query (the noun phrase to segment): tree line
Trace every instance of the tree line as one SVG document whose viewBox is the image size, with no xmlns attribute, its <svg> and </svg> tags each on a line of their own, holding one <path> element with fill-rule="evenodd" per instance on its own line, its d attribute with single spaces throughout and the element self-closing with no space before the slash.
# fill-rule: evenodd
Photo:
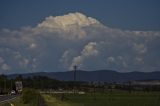
<svg viewBox="0 0 160 106">
<path fill-rule="evenodd" d="M 45 76 L 36 76 L 24 78 L 20 75 L 14 78 L 8 78 L 8 77 L 4 75 L 0 75 L 0 94 L 2 94 L 10 92 L 12 90 L 16 90 L 15 82 L 18 81 L 22 81 L 23 87 L 24 88 L 30 88 L 43 90 L 48 89 L 52 89 L 56 90 L 61 89 L 72 89 L 76 86 L 77 88 L 81 86 L 82 85 L 86 84 L 86 82 L 76 81 L 76 83 L 73 81 L 61 81 L 54 79 L 49 78 Z"/>
<path fill-rule="evenodd" d="M 12 90 L 16 90 L 15 82 L 18 81 L 22 81 L 23 87 L 24 88 L 30 88 L 42 90 L 46 90 L 50 89 L 55 90 L 71 90 L 75 89 L 80 91 L 93 92 L 97 92 L 112 91 L 114 89 L 124 90 L 127 91 L 132 92 L 130 91 L 135 91 L 139 90 L 144 91 L 160 91 L 160 86 L 140 86 L 132 85 L 130 82 L 128 85 L 124 84 L 108 83 L 107 82 L 103 83 L 97 82 L 98 83 L 93 82 L 77 81 L 61 81 L 54 79 L 49 78 L 45 76 L 38 76 L 26 77 L 24 78 L 20 75 L 14 78 L 8 78 L 8 77 L 4 75 L 0 75 L 0 94 L 3 94 L 8 93 Z"/>
</svg>

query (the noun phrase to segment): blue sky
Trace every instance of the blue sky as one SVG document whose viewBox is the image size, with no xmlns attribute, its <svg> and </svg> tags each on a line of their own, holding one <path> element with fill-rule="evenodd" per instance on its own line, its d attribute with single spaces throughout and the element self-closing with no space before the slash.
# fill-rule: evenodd
<svg viewBox="0 0 160 106">
<path fill-rule="evenodd" d="M 74 65 L 78 65 L 78 68 L 82 70 L 97 70 L 106 69 L 115 70 L 121 72 L 142 71 L 147 72 L 156 71 L 160 71 L 160 24 L 160 0 L 0 0 L 0 73 L 10 74 L 11 73 L 23 73 L 45 71 L 49 72 L 58 71 L 65 71 L 72 70 Z"/>
<path fill-rule="evenodd" d="M 72 12 L 80 12 L 87 15 L 88 16 L 96 18 L 104 24 L 113 28 L 117 28 L 129 30 L 160 30 L 160 1 L 158 0 L 0 0 L 0 28 L 8 28 L 17 29 L 23 26 L 33 26 L 38 25 L 36 24 L 40 22 L 46 17 L 52 15 L 54 16 L 66 14 Z"/>
</svg>

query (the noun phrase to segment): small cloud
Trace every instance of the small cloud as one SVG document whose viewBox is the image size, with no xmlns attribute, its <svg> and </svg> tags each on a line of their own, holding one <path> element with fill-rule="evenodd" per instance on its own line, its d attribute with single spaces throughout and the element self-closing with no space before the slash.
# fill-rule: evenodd
<svg viewBox="0 0 160 106">
<path fill-rule="evenodd" d="M 7 71 L 5 70 L 10 70 L 12 68 L 10 66 L 4 63 L 1 67 L 2 70 Z"/>
<path fill-rule="evenodd" d="M 136 52 L 137 50 L 137 53 L 142 54 L 146 53 L 147 51 L 147 46 L 146 48 L 145 44 L 138 44 L 134 43 L 134 48 Z"/>
<path fill-rule="evenodd" d="M 29 65 L 29 60 L 25 58 L 23 58 L 23 59 L 19 61 L 19 63 L 20 67 L 24 67 L 23 68 L 27 67 L 28 63 Z"/>
<path fill-rule="evenodd" d="M 91 42 L 87 44 L 82 51 L 80 56 L 74 57 L 72 63 L 70 67 L 70 70 L 73 66 L 77 65 L 81 66 L 84 60 L 88 58 L 89 57 L 93 56 L 97 56 L 99 52 L 97 48 L 97 43 L 95 42 Z"/>
<path fill-rule="evenodd" d="M 115 58 L 111 56 L 107 58 L 107 63 L 114 63 L 115 62 Z"/>
<path fill-rule="evenodd" d="M 34 43 L 30 44 L 30 49 L 34 49 L 38 46 Z"/>
<path fill-rule="evenodd" d="M 124 61 L 122 61 L 123 67 L 126 68 L 128 67 L 127 63 Z"/>
<path fill-rule="evenodd" d="M 98 53 L 97 47 L 97 43 L 95 42 L 91 42 L 89 43 L 87 44 L 89 45 L 86 45 L 81 53 L 83 55 L 87 57 L 90 56 L 96 56 Z"/>
<path fill-rule="evenodd" d="M 13 55 L 14 53 L 14 58 L 17 59 L 21 59 L 22 57 L 20 53 L 18 52 L 14 52 Z"/>
<path fill-rule="evenodd" d="M 0 64 L 4 63 L 4 60 L 1 56 L 0 59 Z"/>
<path fill-rule="evenodd" d="M 68 68 L 71 62 L 72 58 L 74 54 L 74 51 L 70 49 L 65 51 L 64 52 L 59 61 L 64 65 L 64 67 Z"/>
</svg>

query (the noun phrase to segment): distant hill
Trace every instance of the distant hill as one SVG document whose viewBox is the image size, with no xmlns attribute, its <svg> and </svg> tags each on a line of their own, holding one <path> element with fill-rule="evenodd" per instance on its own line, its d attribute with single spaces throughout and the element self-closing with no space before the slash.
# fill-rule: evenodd
<svg viewBox="0 0 160 106">
<path fill-rule="evenodd" d="M 137 80 L 160 80 L 160 73 L 159 71 L 153 72 L 132 72 L 122 73 L 114 71 L 108 70 L 89 71 L 84 71 L 78 70 L 76 76 L 77 76 L 77 80 L 80 81 L 93 81 L 110 82 L 123 82 Z M 65 72 L 39 72 L 35 73 L 21 74 L 23 78 L 24 77 L 27 78 L 25 77 L 40 76 L 47 76 L 47 77 L 56 79 L 61 80 L 69 81 L 73 80 L 73 71 L 67 71 Z M 13 75 L 8 75 L 9 78 L 14 78 L 20 74 L 11 74 Z"/>
</svg>

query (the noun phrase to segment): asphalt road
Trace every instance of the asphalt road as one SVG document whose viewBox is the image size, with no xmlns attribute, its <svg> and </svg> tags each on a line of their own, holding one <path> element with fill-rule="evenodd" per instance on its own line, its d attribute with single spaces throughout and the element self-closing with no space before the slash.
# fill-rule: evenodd
<svg viewBox="0 0 160 106">
<path fill-rule="evenodd" d="M 10 101 L 11 100 L 12 100 L 19 96 L 20 95 L 0 95 L 0 104 L 2 104 Z"/>
</svg>

